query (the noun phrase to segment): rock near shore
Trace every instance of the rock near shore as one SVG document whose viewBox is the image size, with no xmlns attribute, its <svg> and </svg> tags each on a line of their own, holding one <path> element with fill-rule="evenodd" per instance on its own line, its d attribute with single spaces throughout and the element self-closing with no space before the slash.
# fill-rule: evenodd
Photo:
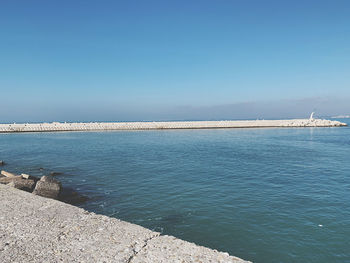
<svg viewBox="0 0 350 263">
<path fill-rule="evenodd" d="M 33 194 L 45 197 L 54 199 L 58 199 L 62 187 L 60 182 L 52 177 L 53 176 L 43 176 L 36 184 Z"/>
<path fill-rule="evenodd" d="M 45 197 L 54 199 L 58 199 L 62 188 L 61 183 L 57 180 L 50 176 L 42 176 L 40 179 L 34 176 L 29 176 L 31 175 L 25 174 L 19 175 L 5 171 L 1 171 L 0 176 L 0 184 L 5 184 L 18 189 L 33 193 L 33 194 Z"/>
<path fill-rule="evenodd" d="M 35 186 L 35 181 L 31 179 L 15 178 L 16 179 L 12 179 L 10 183 L 8 183 L 8 185 L 13 187 L 17 189 L 23 190 L 28 192 L 32 192 Z"/>
</svg>

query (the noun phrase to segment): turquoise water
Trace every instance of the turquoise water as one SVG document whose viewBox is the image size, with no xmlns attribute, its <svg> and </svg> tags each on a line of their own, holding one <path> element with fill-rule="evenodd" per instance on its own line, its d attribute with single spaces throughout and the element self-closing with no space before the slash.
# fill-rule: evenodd
<svg viewBox="0 0 350 263">
<path fill-rule="evenodd" d="M 288 262 L 350 262 L 350 128 L 284 128 L 280 129 L 227 129 L 95 132 L 0 134 L 0 158 L 8 162 L 6 170 L 40 175 L 55 171 L 65 173 L 58 177 L 65 186 L 71 186 L 90 197 L 89 201 L 81 205 L 88 210 L 122 219 L 205 246 L 228 252 L 233 255 L 259 263 Z"/>
</svg>

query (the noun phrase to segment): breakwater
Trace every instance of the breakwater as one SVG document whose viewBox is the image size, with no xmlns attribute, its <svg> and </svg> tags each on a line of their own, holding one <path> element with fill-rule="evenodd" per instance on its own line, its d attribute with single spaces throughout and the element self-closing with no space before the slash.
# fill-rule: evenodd
<svg viewBox="0 0 350 263">
<path fill-rule="evenodd" d="M 4 124 L 0 124 L 0 133 L 19 132 L 47 132 L 70 131 L 96 131 L 119 130 L 146 130 L 169 129 L 201 129 L 224 128 L 258 128 L 281 127 L 334 127 L 347 126 L 346 124 L 341 122 L 321 119 L 292 119 L 290 120 L 255 120 L 233 121 L 228 120 L 222 121 L 197 121 L 165 122 L 101 122 L 79 123 L 66 123 L 56 122 L 48 123 Z"/>
<path fill-rule="evenodd" d="M 91 213 L 83 209 L 54 200 L 35 195 L 4 185 L 0 185 L 0 221 L 0 250 L 2 262 L 123 262 L 127 263 L 148 262 L 204 262 L 241 263 L 248 262 L 239 258 L 231 256 L 227 253 L 220 252 L 184 241 L 171 236 L 162 235 L 137 225 L 122 221 L 117 219 Z"/>
</svg>

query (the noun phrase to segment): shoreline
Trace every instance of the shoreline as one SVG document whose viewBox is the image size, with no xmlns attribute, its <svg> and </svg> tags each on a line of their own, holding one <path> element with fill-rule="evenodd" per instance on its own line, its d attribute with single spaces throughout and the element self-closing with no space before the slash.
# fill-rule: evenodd
<svg viewBox="0 0 350 263">
<path fill-rule="evenodd" d="M 0 248 L 2 260 L 6 262 L 54 262 L 58 261 L 67 262 L 77 261 L 82 262 L 123 262 L 127 263 L 146 262 L 195 262 L 250 263 L 237 257 L 231 256 L 227 253 L 208 248 L 167 235 L 162 235 L 138 225 L 102 215 L 96 214 L 74 206 L 52 199 L 42 197 L 5 185 L 0 185 L 0 205 L 2 224 L 0 224 Z"/>
<path fill-rule="evenodd" d="M 193 262 L 252 263 L 231 255 L 226 252 L 222 252 L 171 236 L 162 234 L 150 229 L 112 217 L 94 213 L 79 207 L 73 202 L 66 202 L 70 198 L 79 198 L 79 194 L 68 196 L 66 201 L 62 196 L 67 194 L 60 181 L 53 178 L 63 173 L 57 172 L 51 172 L 41 178 L 23 173 L 21 175 L 1 170 L 0 177 L 0 207 L 2 223 L 0 227 L 0 247 L 1 257 L 4 262 L 77 262 L 103 262 L 144 263 L 180 262 L 189 263 Z M 4 166 L 6 162 L 0 161 L 0 166 Z"/>
<path fill-rule="evenodd" d="M 175 129 L 210 129 L 233 128 L 289 128 L 294 127 L 298 128 L 305 127 L 338 127 L 347 126 L 347 124 L 337 121 L 318 119 L 292 119 L 290 120 L 252 120 L 234 121 L 230 120 L 220 121 L 185 121 L 163 122 L 105 122 L 73 123 L 68 123 L 54 122 L 50 123 L 4 124 L 0 124 L 0 133 L 38 132 L 57 132 L 64 131 L 68 132 L 77 131 L 102 131 L 125 130 L 152 130 Z"/>
</svg>

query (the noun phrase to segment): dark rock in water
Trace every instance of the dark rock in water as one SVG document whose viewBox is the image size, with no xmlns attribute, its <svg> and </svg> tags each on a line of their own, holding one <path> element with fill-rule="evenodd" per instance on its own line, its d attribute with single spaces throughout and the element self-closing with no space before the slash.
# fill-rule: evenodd
<svg viewBox="0 0 350 263">
<path fill-rule="evenodd" d="M 51 176 L 42 176 L 40 179 L 40 181 L 44 182 L 48 182 L 53 183 L 61 184 L 60 181 L 59 181 L 55 179 Z"/>
<path fill-rule="evenodd" d="M 55 176 L 62 175 L 62 173 L 60 172 L 51 172 L 50 174 L 51 176 Z"/>
<path fill-rule="evenodd" d="M 40 166 L 39 170 L 42 171 L 45 169 L 41 167 Z"/>
<path fill-rule="evenodd" d="M 58 197 L 61 191 L 61 183 L 57 180 L 50 176 L 43 176 L 37 183 L 33 193 L 34 194 L 45 197 L 56 199 L 58 199 Z"/>
<path fill-rule="evenodd" d="M 21 176 L 22 178 L 27 179 L 34 180 L 36 182 L 40 180 L 38 177 L 22 173 Z"/>
<path fill-rule="evenodd" d="M 0 166 L 6 165 L 5 164 L 5 162 L 1 160 L 0 161 Z"/>
<path fill-rule="evenodd" d="M 71 188 L 63 188 L 60 194 L 59 199 L 60 201 L 73 205 L 78 205 L 84 203 L 90 199 L 86 196 L 79 193 L 75 191 Z"/>
<path fill-rule="evenodd" d="M 181 214 L 172 214 L 162 217 L 162 221 L 168 224 L 176 224 L 182 222 L 184 220 L 184 216 Z"/>
<path fill-rule="evenodd" d="M 8 186 L 11 186 L 17 189 L 23 190 L 28 192 L 32 192 L 34 188 L 35 184 L 35 181 L 30 179 L 16 178 L 11 178 L 12 180 L 9 184 L 8 182 Z"/>
</svg>

